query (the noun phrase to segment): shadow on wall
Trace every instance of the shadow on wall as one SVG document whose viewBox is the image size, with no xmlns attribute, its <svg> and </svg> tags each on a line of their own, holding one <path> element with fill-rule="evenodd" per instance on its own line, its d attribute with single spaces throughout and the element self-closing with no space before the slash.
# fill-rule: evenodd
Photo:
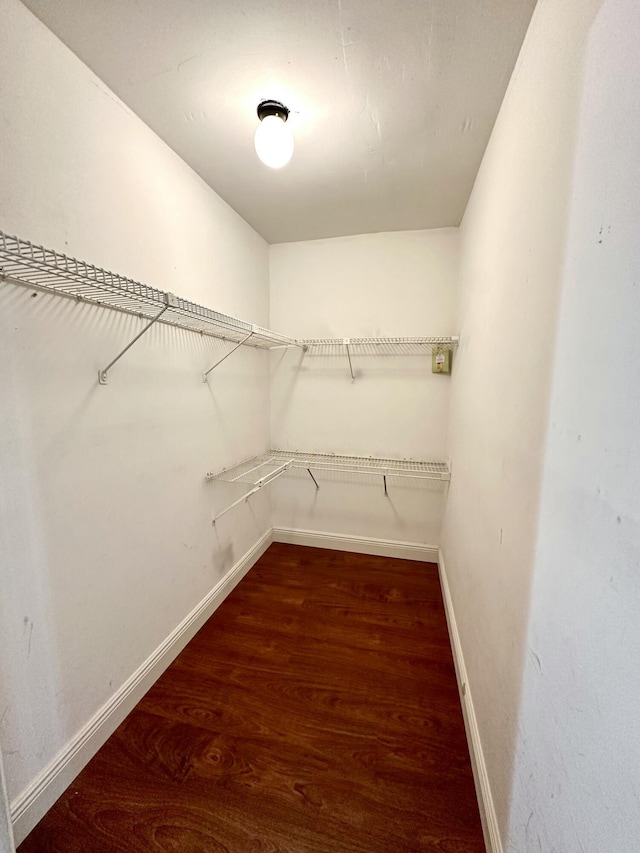
<svg viewBox="0 0 640 853">
<path fill-rule="evenodd" d="M 495 842 L 499 833 L 506 850 L 529 849 L 512 845 L 509 835 L 516 755 L 522 736 L 519 713 L 527 656 L 536 666 L 535 651 L 526 647 L 538 532 L 538 523 L 558 322 L 570 216 L 581 101 L 592 26 L 602 0 L 564 7 L 542 0 L 536 10 L 462 223 L 461 303 L 461 338 L 452 385 L 450 444 L 452 478 L 444 526 L 443 551 L 468 674 L 471 701 L 477 720 L 496 815 L 489 815 L 490 833 Z"/>
</svg>

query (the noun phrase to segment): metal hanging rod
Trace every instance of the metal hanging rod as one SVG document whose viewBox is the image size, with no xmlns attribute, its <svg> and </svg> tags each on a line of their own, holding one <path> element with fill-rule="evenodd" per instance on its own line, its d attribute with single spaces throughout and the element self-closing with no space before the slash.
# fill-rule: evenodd
<svg viewBox="0 0 640 853">
<path fill-rule="evenodd" d="M 231 342 L 264 349 L 286 346 L 299 346 L 295 340 L 262 327 L 251 324 L 95 266 L 77 259 L 0 231 L 0 276 L 5 280 L 129 313 L 140 317 L 208 335 Z M 129 347 L 127 346 L 101 374 L 105 373 Z"/>
<path fill-rule="evenodd" d="M 381 477 L 385 496 L 389 497 L 388 478 L 449 481 L 450 473 L 446 463 L 405 460 L 394 460 L 369 457 L 347 456 L 328 454 L 312 454 L 295 451 L 271 450 L 264 454 L 253 457 L 217 472 L 206 474 L 207 481 L 213 481 L 249 485 L 248 491 L 215 516 L 213 523 L 224 514 L 288 471 L 296 469 L 306 470 L 318 490 L 320 486 L 313 472 L 326 471 L 367 475 L 375 475 Z"/>
</svg>

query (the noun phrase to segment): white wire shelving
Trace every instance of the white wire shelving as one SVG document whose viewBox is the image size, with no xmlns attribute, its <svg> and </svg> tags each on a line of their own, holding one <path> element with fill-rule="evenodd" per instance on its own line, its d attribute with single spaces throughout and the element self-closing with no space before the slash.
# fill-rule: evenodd
<svg viewBox="0 0 640 853">
<path fill-rule="evenodd" d="M 295 451 L 271 450 L 263 454 L 252 457 L 227 468 L 206 475 L 206 480 L 236 484 L 244 484 L 250 487 L 243 495 L 227 506 L 214 517 L 213 523 L 232 509 L 287 472 L 293 469 L 306 470 L 316 487 L 320 488 L 314 473 L 327 472 L 338 472 L 381 477 L 385 496 L 388 496 L 387 478 L 449 481 L 450 473 L 446 463 L 326 454 L 308 453 Z"/>
<path fill-rule="evenodd" d="M 101 384 L 106 384 L 109 370 L 154 323 L 160 322 L 227 341 L 234 345 L 203 374 L 203 380 L 240 346 L 270 349 L 300 348 L 305 352 L 346 354 L 352 379 L 355 378 L 351 358 L 351 354 L 413 354 L 441 349 L 454 349 L 458 343 L 458 337 L 379 337 L 294 339 L 189 301 L 177 296 L 4 232 L 0 230 L 0 280 L 35 288 L 62 296 L 132 314 L 149 321 L 144 327 L 97 376 Z M 387 478 L 448 481 L 450 477 L 447 465 L 443 463 L 272 450 L 218 472 L 207 474 L 207 480 L 248 485 L 250 489 L 215 517 L 213 523 L 224 514 L 291 469 L 305 470 L 319 489 L 315 473 L 334 472 L 381 477 L 387 495 Z"/>
<path fill-rule="evenodd" d="M 401 348 L 410 348 L 415 352 L 419 348 L 430 352 L 436 349 L 453 349 L 459 344 L 458 336 L 415 337 L 366 337 L 298 339 L 297 344 L 307 349 L 321 349 L 325 350 L 340 349 L 347 346 L 356 351 L 372 352 L 380 350 L 392 352 L 396 352 Z"/>
<path fill-rule="evenodd" d="M 99 372 L 99 381 L 105 385 L 108 371 L 123 354 L 157 321 L 209 335 L 239 345 L 245 345 L 263 349 L 287 346 L 299 346 L 295 340 L 264 328 L 202 306 L 172 294 L 144 284 L 52 250 L 0 231 L 0 274 L 4 279 L 50 292 L 137 315 L 150 321 L 138 336 L 105 368 Z"/>
<path fill-rule="evenodd" d="M 310 354 L 342 354 L 347 358 L 351 379 L 355 379 L 351 355 L 410 355 L 437 350 L 453 350 L 458 344 L 458 337 L 387 337 L 323 338 L 295 339 L 222 313 L 83 261 L 0 231 L 0 279 L 132 314 L 149 321 L 142 330 L 98 374 L 99 383 L 106 384 L 109 370 L 157 321 L 218 338 L 234 345 L 203 374 L 203 381 L 207 381 L 209 374 L 241 345 L 264 349 L 299 348 Z"/>
<path fill-rule="evenodd" d="M 320 356 L 345 355 L 352 382 L 356 377 L 352 357 L 369 356 L 378 356 L 419 355 L 427 353 L 451 351 L 457 347 L 459 340 L 458 336 L 416 337 L 385 337 L 325 338 L 299 339 L 296 343 L 307 353 Z"/>
</svg>

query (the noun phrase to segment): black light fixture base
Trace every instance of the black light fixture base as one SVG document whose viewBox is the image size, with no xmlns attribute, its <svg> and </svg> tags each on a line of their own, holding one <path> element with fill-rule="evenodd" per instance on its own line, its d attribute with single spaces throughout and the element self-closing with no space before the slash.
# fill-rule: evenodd
<svg viewBox="0 0 640 853">
<path fill-rule="evenodd" d="M 286 122 L 289 115 L 289 110 L 283 103 L 273 100 L 264 100 L 257 106 L 257 114 L 261 122 L 266 116 L 277 116 Z"/>
</svg>

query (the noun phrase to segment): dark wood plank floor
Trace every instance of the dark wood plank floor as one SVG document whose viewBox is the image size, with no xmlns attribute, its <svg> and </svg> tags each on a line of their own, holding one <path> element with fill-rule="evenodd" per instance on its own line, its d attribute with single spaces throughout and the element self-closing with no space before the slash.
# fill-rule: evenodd
<svg viewBox="0 0 640 853">
<path fill-rule="evenodd" d="M 273 545 L 149 692 L 19 848 L 19 853 L 243 853 L 483 853 L 484 848 L 436 567 L 432 565 L 286 545 Z"/>
</svg>

